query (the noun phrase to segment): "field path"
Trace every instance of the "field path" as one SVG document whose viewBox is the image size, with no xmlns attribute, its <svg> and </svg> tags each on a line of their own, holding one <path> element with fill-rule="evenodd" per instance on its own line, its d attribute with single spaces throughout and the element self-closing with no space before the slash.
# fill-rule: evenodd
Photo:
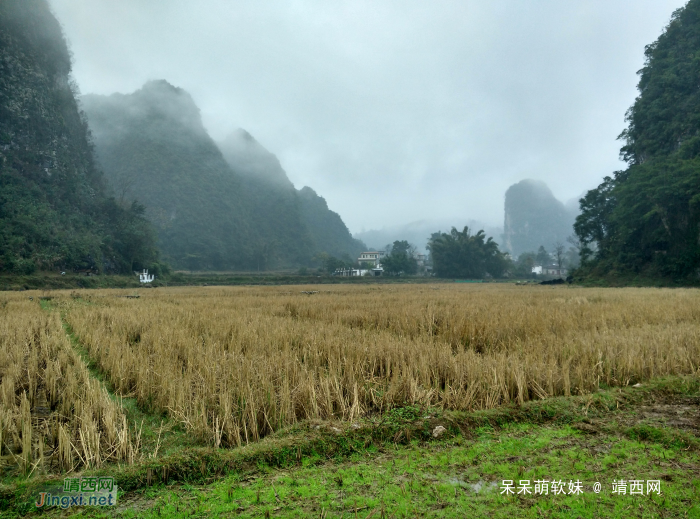
<svg viewBox="0 0 700 519">
<path fill-rule="evenodd" d="M 139 449 L 143 457 L 154 458 L 163 453 L 167 447 L 172 445 L 183 446 L 195 446 L 191 439 L 176 421 L 166 415 L 144 409 L 138 405 L 136 398 L 126 395 L 120 395 L 115 391 L 106 374 L 90 355 L 80 338 L 75 332 L 67 317 L 68 309 L 67 304 L 95 304 L 78 297 L 73 296 L 71 303 L 60 301 L 55 305 L 53 297 L 40 297 L 41 308 L 48 312 L 59 312 L 62 325 L 74 349 L 78 354 L 91 376 L 101 384 L 113 400 L 118 403 L 126 415 L 135 437 L 138 438 Z"/>
</svg>

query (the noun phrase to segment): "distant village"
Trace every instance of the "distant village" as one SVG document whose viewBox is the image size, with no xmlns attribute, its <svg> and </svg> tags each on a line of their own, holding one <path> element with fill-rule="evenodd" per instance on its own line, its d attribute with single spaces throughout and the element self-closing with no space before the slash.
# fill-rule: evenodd
<svg viewBox="0 0 700 519">
<path fill-rule="evenodd" d="M 361 253 L 357 259 L 357 263 L 361 266 L 358 268 L 339 268 L 332 274 L 336 276 L 352 277 L 359 276 L 381 276 L 385 273 L 381 261 L 386 255 L 386 251 L 366 251 Z M 432 266 L 427 265 L 427 255 L 414 253 L 413 256 L 418 267 L 417 275 L 432 275 Z"/>
<path fill-rule="evenodd" d="M 386 255 L 386 251 L 366 251 L 361 253 L 357 259 L 359 268 L 339 268 L 334 271 L 332 275 L 346 277 L 371 276 L 380 276 L 384 275 L 384 269 L 382 266 L 382 260 Z M 530 269 L 533 275 L 545 277 L 558 277 L 565 278 L 568 274 L 568 269 L 553 263 L 545 265 L 535 265 Z M 415 253 L 413 255 L 418 267 L 417 275 L 428 276 L 432 276 L 432 266 L 428 264 L 428 255 Z"/>
</svg>

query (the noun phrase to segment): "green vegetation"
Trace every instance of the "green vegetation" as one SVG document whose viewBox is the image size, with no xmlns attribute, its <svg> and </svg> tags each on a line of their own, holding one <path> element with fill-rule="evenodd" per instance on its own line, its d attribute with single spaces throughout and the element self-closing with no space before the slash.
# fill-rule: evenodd
<svg viewBox="0 0 700 519">
<path fill-rule="evenodd" d="M 352 259 L 349 255 L 345 254 L 341 259 L 323 252 L 317 255 L 314 260 L 320 264 L 319 272 L 324 274 L 333 275 L 338 269 L 351 269 L 357 267 L 357 261 Z"/>
<path fill-rule="evenodd" d="M 660 39 L 645 48 L 646 63 L 641 71 L 638 86 L 640 95 L 627 113 L 628 128 L 619 136 L 626 143 L 621 149 L 621 157 L 630 164 L 626 170 L 616 172 L 581 200 L 581 214 L 576 221 L 575 230 L 582 244 L 583 265 L 576 276 L 586 281 L 623 279 L 633 277 L 662 280 L 668 283 L 697 283 L 700 278 L 700 173 L 700 135 L 697 130 L 700 113 L 700 94 L 697 87 L 700 68 L 700 0 L 691 0 L 685 7 L 676 11 Z"/>
<path fill-rule="evenodd" d="M 313 250 L 326 252 L 331 255 L 339 257 L 350 256 L 355 262 L 358 255 L 367 248 L 361 241 L 353 238 L 339 215 L 329 209 L 325 200 L 309 187 L 305 186 L 298 191 L 302 220 L 308 231 L 312 241 Z"/>
<path fill-rule="evenodd" d="M 59 25 L 45 0 L 8 0 L 0 3 L 0 145 L 0 271 L 28 275 L 37 270 L 89 269 L 94 271 L 125 272 L 145 267 L 157 260 L 153 233 L 138 205 L 121 205 L 107 196 L 101 172 L 94 165 L 85 122 L 79 113 L 74 94 L 76 89 L 69 76 L 71 66 L 69 53 Z"/>
<path fill-rule="evenodd" d="M 381 261 L 385 274 L 394 275 L 404 274 L 411 275 L 417 273 L 417 262 L 414 256 L 415 248 L 410 245 L 407 240 L 401 241 L 394 241 L 391 251 Z"/>
<path fill-rule="evenodd" d="M 135 275 L 87 275 L 68 274 L 64 276 L 54 273 L 41 272 L 28 275 L 0 274 L 0 291 L 7 290 L 17 291 L 39 289 L 92 289 L 115 288 L 140 288 L 145 289 L 169 286 L 217 286 L 240 285 L 295 285 L 318 284 L 372 284 L 439 283 L 451 281 L 425 277 L 376 277 L 372 276 L 356 277 L 340 277 L 330 276 L 335 270 L 351 264 L 330 256 L 326 256 L 322 273 L 318 274 L 303 270 L 294 272 L 286 271 L 248 272 L 176 272 L 158 277 L 150 285 L 141 284 Z"/>
<path fill-rule="evenodd" d="M 250 446 L 229 450 L 175 446 L 182 438 L 175 429 L 168 437 L 158 432 L 174 427 L 161 418 L 144 415 L 144 434 L 151 449 L 158 441 L 168 454 L 133 466 L 91 472 L 116 476 L 121 490 L 116 509 L 77 509 L 78 517 L 218 517 L 232 514 L 242 517 L 416 517 L 650 517 L 700 517 L 699 443 L 692 421 L 697 419 L 698 379 L 673 377 L 655 381 L 637 388 L 607 390 L 583 397 L 557 398 L 487 411 L 463 413 L 411 407 L 394 409 L 384 415 L 352 425 L 326 422 L 300 424 Z M 47 484 L 33 480 L 2 490 L 3 516 L 9 518 L 34 512 L 33 499 Z M 612 494 L 613 481 L 644 480 L 643 495 L 625 495 Z M 565 494 L 535 494 L 535 480 L 562 480 L 565 484 Z M 522 481 L 529 481 L 532 494 L 502 495 L 503 480 L 513 480 L 516 493 Z M 659 480 L 661 494 L 647 495 L 647 480 Z M 568 482 L 581 481 L 582 495 L 569 495 Z M 439 439 L 434 438 L 432 432 L 438 425 L 447 429 Z M 65 513 L 53 508 L 42 512 L 50 517 Z M 601 482 L 601 493 L 593 492 L 594 483 Z"/>
<path fill-rule="evenodd" d="M 502 277 L 508 267 L 508 262 L 504 254 L 499 251 L 497 244 L 490 236 L 487 240 L 483 230 L 473 235 L 466 226 L 461 232 L 453 228 L 450 234 L 444 233 L 434 233 L 428 245 L 432 257 L 434 273 L 439 277 L 460 278 Z"/>
</svg>

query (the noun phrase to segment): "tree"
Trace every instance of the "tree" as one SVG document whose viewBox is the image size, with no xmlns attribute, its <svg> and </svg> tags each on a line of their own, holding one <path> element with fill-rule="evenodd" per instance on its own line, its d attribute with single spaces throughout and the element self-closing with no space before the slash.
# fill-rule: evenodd
<svg viewBox="0 0 700 519">
<path fill-rule="evenodd" d="M 465 278 L 482 278 L 487 276 L 500 277 L 504 275 L 509 262 L 490 236 L 487 240 L 484 231 L 480 230 L 477 234 L 471 235 L 469 228 L 465 226 L 462 232 L 453 227 L 450 233 L 436 233 L 432 235 L 428 246 L 433 262 L 433 268 L 436 275 L 440 277 Z"/>
<path fill-rule="evenodd" d="M 551 262 L 551 257 L 542 244 L 537 251 L 536 260 L 538 265 L 544 266 L 548 266 Z"/>
<path fill-rule="evenodd" d="M 610 217 L 616 205 L 616 199 L 613 192 L 616 183 L 621 176 L 623 172 L 615 172 L 615 178 L 605 177 L 603 182 L 595 189 L 589 191 L 580 201 L 581 214 L 576 219 L 574 230 L 579 240 L 581 260 L 584 263 L 589 260 L 595 251 L 602 251 L 608 247 L 608 239 L 612 233 Z"/>
<path fill-rule="evenodd" d="M 352 261 L 347 255 L 342 259 L 337 258 L 325 252 L 318 253 L 314 259 L 321 263 L 323 269 L 327 274 L 332 274 L 339 269 L 350 268 L 354 267 Z"/>
<path fill-rule="evenodd" d="M 537 254 L 534 252 L 525 252 L 520 254 L 517 259 L 514 263 L 514 270 L 513 274 L 519 277 L 529 277 L 533 276 L 532 269 L 536 264 L 536 260 Z"/>
<path fill-rule="evenodd" d="M 564 257 L 565 247 L 561 242 L 557 242 L 555 245 L 555 256 L 557 263 L 558 268 L 560 269 L 562 268 L 562 264 Z"/>
<path fill-rule="evenodd" d="M 264 270 L 265 271 L 274 258 L 275 244 L 270 241 L 260 239 L 255 242 L 253 249 L 253 256 L 257 267 L 257 271 Z"/>
<path fill-rule="evenodd" d="M 405 274 L 415 274 L 417 271 L 417 262 L 414 256 L 415 251 L 415 247 L 409 244 L 406 240 L 394 242 L 391 248 L 391 253 L 387 255 L 380 261 L 385 273 L 394 275 Z"/>
<path fill-rule="evenodd" d="M 613 276 L 623 272 L 676 279 L 697 279 L 700 274 L 700 136 L 697 129 L 700 118 L 700 91 L 697 87 L 700 71 L 700 0 L 690 0 L 685 7 L 674 12 L 670 22 L 658 40 L 645 48 L 646 65 L 639 71 L 639 95 L 626 115 L 627 127 L 618 137 L 625 142 L 619 153 L 629 167 L 606 178 L 597 188 L 588 192 L 580 202 L 581 213 L 577 218 L 574 228 L 580 242 L 581 266 L 577 275 L 594 277 Z"/>
<path fill-rule="evenodd" d="M 581 245 L 580 241 L 575 234 L 567 237 L 567 242 L 570 246 L 565 255 L 565 263 L 568 269 L 573 269 L 578 268 L 580 264 L 580 257 Z"/>
<path fill-rule="evenodd" d="M 128 209 L 124 209 L 116 204 L 112 199 L 108 203 L 111 207 L 110 214 L 114 231 L 113 238 L 113 247 L 125 261 L 122 270 L 131 271 L 140 270 L 147 267 L 158 259 L 158 252 L 155 246 L 155 233 L 152 226 L 145 218 L 145 207 L 134 200 Z"/>
</svg>

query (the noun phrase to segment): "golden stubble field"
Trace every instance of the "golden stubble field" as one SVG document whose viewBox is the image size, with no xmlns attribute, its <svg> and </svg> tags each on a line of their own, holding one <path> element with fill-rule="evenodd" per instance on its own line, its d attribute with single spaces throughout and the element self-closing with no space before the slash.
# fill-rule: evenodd
<svg viewBox="0 0 700 519">
<path fill-rule="evenodd" d="M 130 436 L 119 403 L 90 377 L 61 326 L 59 311 L 117 394 L 136 398 L 142 409 L 165 413 L 185 426 L 201 443 L 225 447 L 246 444 L 297 421 L 309 419 L 352 419 L 398 406 L 418 405 L 465 410 L 486 409 L 506 403 L 596 391 L 601 385 L 627 385 L 660 375 L 697 373 L 700 362 L 700 291 L 689 289 L 593 289 L 537 286 L 436 284 L 430 285 L 317 286 L 157 288 L 139 290 L 140 298 L 125 298 L 134 291 L 110 290 L 50 293 L 52 310 L 41 309 L 30 292 L 0 294 L 0 432 L 3 448 L 0 455 L 16 457 L 44 442 L 53 463 L 94 465 L 103 460 L 132 460 L 139 440 Z M 45 406 L 50 419 L 38 420 L 36 410 Z M 27 422 L 32 416 L 34 435 Z"/>
<path fill-rule="evenodd" d="M 132 439 L 129 425 L 120 407 L 96 379 L 91 377 L 86 366 L 73 347 L 62 326 L 59 314 L 41 309 L 36 295 L 0 294 L 0 469 L 7 466 L 19 466 L 24 474 L 31 474 L 46 461 L 49 469 L 68 471 L 78 465 L 94 466 L 106 461 L 119 461 L 132 462 L 138 450 L 138 439 Z"/>
</svg>

